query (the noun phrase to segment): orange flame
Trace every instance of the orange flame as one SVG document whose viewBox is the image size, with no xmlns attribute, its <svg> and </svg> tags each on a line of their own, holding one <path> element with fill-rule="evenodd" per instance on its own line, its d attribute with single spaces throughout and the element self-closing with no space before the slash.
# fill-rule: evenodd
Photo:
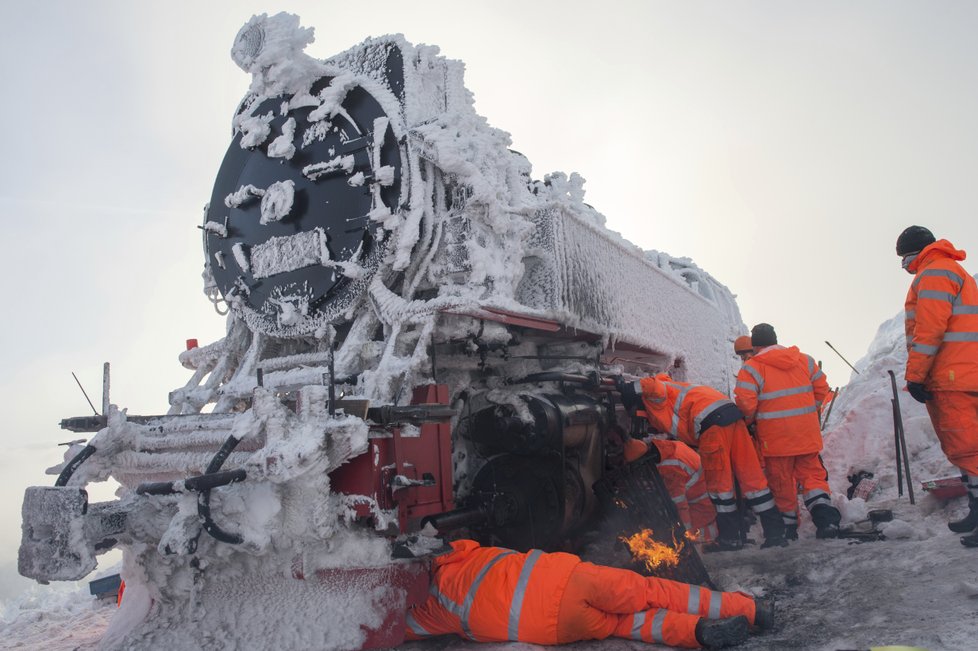
<svg viewBox="0 0 978 651">
<path fill-rule="evenodd" d="M 648 570 L 652 570 L 660 566 L 674 566 L 679 564 L 679 553 L 683 543 L 674 541 L 675 546 L 671 546 L 655 541 L 652 536 L 654 532 L 650 529 L 645 529 L 633 535 L 618 538 L 628 546 L 634 558 L 643 562 Z"/>
</svg>

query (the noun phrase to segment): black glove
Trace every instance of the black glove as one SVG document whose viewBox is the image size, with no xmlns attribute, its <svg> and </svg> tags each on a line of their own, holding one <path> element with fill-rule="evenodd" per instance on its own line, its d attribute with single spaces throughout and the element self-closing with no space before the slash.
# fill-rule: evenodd
<svg viewBox="0 0 978 651">
<path fill-rule="evenodd" d="M 923 403 L 934 398 L 933 393 L 927 390 L 924 384 L 915 382 L 907 382 L 907 390 L 915 400 L 921 403 Z"/>
<path fill-rule="evenodd" d="M 617 389 L 621 396 L 622 403 L 627 410 L 631 410 L 641 405 L 641 395 L 636 386 L 637 382 L 628 382 L 618 375 L 615 379 Z"/>
</svg>

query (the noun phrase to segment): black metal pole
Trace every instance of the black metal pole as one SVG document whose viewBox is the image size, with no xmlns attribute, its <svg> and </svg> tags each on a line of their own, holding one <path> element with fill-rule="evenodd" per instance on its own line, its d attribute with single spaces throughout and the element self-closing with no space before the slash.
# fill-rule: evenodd
<svg viewBox="0 0 978 651">
<path fill-rule="evenodd" d="M 893 391 L 894 426 L 897 451 L 897 463 L 898 481 L 901 473 L 900 461 L 901 453 L 903 460 L 903 468 L 906 479 L 908 493 L 911 504 L 915 504 L 915 499 L 911 479 L 909 463 L 909 459 L 907 451 L 899 399 L 899 394 L 894 372 L 891 370 L 888 372 L 891 378 L 891 383 Z M 902 485 L 899 495 L 902 495 Z"/>
<path fill-rule="evenodd" d="M 835 348 L 830 342 L 826 340 L 825 342 L 844 362 L 854 371 L 859 375 L 859 371 L 837 350 Z"/>
<path fill-rule="evenodd" d="M 903 496 L 903 489 L 900 440 L 899 436 L 898 423 L 899 416 L 898 415 L 899 406 L 895 399 L 891 399 L 891 405 L 893 413 L 894 425 L 894 434 L 895 456 L 896 469 L 898 488 L 898 496 Z"/>
</svg>

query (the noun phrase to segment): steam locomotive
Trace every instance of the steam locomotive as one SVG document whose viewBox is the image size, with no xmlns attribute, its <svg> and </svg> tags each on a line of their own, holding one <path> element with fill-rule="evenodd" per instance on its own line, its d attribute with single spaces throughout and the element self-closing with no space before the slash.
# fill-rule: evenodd
<svg viewBox="0 0 978 651">
<path fill-rule="evenodd" d="M 353 648 L 396 644 L 405 605 L 424 593 L 424 570 L 415 560 L 431 555 L 453 531 L 512 548 L 561 549 L 594 524 L 600 510 L 595 485 L 622 466 L 622 443 L 633 424 L 618 403 L 613 375 L 660 372 L 725 389 L 737 366 L 728 343 L 742 324 L 731 292 L 690 262 L 642 251 L 603 227 L 602 216 L 582 201 L 581 179 L 558 174 L 532 181 L 529 162 L 475 112 L 462 80 L 462 64 L 396 36 L 374 38 L 323 62 L 302 52 L 312 35 L 293 15 L 256 16 L 239 32 L 231 55 L 252 77 L 252 86 L 233 117 L 233 135 L 202 222 L 206 294 L 228 321 L 226 338 L 179 354 L 192 378 L 171 394 L 166 415 L 132 416 L 107 400 L 100 416 L 64 419 L 63 428 L 96 435 L 71 450 L 54 486 L 27 489 L 19 571 L 40 581 L 80 579 L 95 568 L 97 554 L 121 547 L 128 595 L 139 585 L 144 609 L 116 639 L 124 648 L 156 648 L 191 630 L 202 648 L 222 648 L 235 640 L 273 639 L 289 648 Z M 360 612 L 347 627 L 313 631 L 308 623 L 335 607 Z M 122 485 L 118 501 L 90 504 L 84 486 L 110 477 Z M 242 604 L 262 604 L 263 618 L 239 617 Z"/>
</svg>

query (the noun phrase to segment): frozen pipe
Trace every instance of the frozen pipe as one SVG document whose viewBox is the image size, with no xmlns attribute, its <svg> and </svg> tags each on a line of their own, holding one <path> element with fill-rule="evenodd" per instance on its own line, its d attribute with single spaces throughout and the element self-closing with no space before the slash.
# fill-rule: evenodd
<svg viewBox="0 0 978 651">
<path fill-rule="evenodd" d="M 214 488 L 246 480 L 246 472 L 242 469 L 233 470 L 202 475 L 183 480 L 183 491 L 175 489 L 174 482 L 153 482 L 140 484 L 135 492 L 140 495 L 167 495 L 178 494 L 186 491 L 197 492 L 209 491 Z"/>
<path fill-rule="evenodd" d="M 429 522 L 439 533 L 488 524 L 488 514 L 483 507 L 467 507 L 422 518 L 421 525 L 422 530 Z"/>
<path fill-rule="evenodd" d="M 91 445 L 86 445 L 63 469 L 59 475 L 55 483 L 55 487 L 62 487 L 66 486 L 68 481 L 75 471 L 82 463 L 96 452 L 96 448 Z"/>
</svg>

